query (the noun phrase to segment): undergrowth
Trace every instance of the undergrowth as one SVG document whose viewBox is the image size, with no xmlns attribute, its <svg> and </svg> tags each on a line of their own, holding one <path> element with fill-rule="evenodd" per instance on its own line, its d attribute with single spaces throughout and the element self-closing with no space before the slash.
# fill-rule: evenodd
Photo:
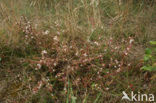
<svg viewBox="0 0 156 103">
<path fill-rule="evenodd" d="M 145 65 L 152 65 L 143 61 L 145 60 L 150 50 L 145 49 L 148 45 L 148 41 L 155 39 L 156 25 L 155 19 L 156 15 L 155 1 L 148 2 L 143 0 L 141 1 L 130 0 L 126 2 L 119 2 L 112 0 L 82 0 L 78 1 L 74 0 L 30 0 L 2 0 L 0 3 L 0 56 L 0 70 L 1 74 L 0 85 L 0 102 L 9 103 L 58 103 L 117 103 L 121 102 L 122 95 L 122 91 L 131 92 L 129 91 L 139 92 L 137 91 L 156 94 L 155 71 L 151 72 L 139 69 Z M 144 50 L 147 55 L 144 57 Z M 155 64 L 154 60 L 151 64 Z"/>
</svg>

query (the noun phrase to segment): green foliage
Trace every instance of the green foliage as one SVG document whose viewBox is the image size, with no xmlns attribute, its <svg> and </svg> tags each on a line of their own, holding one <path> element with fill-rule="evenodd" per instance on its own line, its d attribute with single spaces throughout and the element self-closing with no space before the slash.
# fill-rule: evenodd
<svg viewBox="0 0 156 103">
<path fill-rule="evenodd" d="M 150 44 L 155 45 L 156 45 L 156 41 L 150 41 Z"/>
<path fill-rule="evenodd" d="M 101 94 L 100 92 L 97 96 L 97 97 L 94 102 L 95 103 L 97 103 L 101 95 Z"/>
<path fill-rule="evenodd" d="M 67 96 L 66 103 L 76 103 L 76 99 L 77 99 L 74 95 L 73 90 L 71 86 L 69 79 L 68 82 L 68 92 Z M 69 99 L 69 97 L 70 97 L 70 98 Z M 72 102 L 69 102 L 70 101 Z"/>
<path fill-rule="evenodd" d="M 145 55 L 144 58 L 145 66 L 144 66 L 140 69 L 147 71 L 155 71 L 156 69 L 156 64 L 155 66 L 156 59 L 155 61 L 156 57 L 154 54 L 155 52 L 156 54 L 156 46 L 155 48 L 156 44 L 156 41 L 150 41 L 151 42 L 149 43 L 155 47 L 149 48 L 148 47 L 145 51 Z"/>
<path fill-rule="evenodd" d="M 152 58 L 152 54 L 151 56 L 152 53 L 152 50 L 148 48 L 145 50 L 145 51 L 144 61 L 148 61 Z"/>
<path fill-rule="evenodd" d="M 156 66 L 144 66 L 140 69 L 147 71 L 155 71 L 156 70 Z"/>
</svg>

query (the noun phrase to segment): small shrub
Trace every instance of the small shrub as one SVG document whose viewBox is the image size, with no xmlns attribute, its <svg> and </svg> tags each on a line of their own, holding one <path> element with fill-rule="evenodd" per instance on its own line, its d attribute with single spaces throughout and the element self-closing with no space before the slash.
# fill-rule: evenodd
<svg viewBox="0 0 156 103">
<path fill-rule="evenodd" d="M 155 57 L 156 49 L 155 45 L 156 47 L 156 41 L 150 41 L 150 44 L 155 46 L 151 48 L 147 48 L 145 51 L 145 55 L 144 58 L 145 66 L 144 66 L 140 69 L 147 71 L 155 71 L 156 69 L 156 55 Z"/>
</svg>

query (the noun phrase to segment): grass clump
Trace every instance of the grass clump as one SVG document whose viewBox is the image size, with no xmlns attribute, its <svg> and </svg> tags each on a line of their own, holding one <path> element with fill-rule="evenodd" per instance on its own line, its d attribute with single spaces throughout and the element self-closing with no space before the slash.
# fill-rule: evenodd
<svg viewBox="0 0 156 103">
<path fill-rule="evenodd" d="M 98 1 L 82 0 L 78 1 L 74 0 L 61 1 L 51 0 L 22 0 L 24 1 L 17 0 L 13 0 L 10 2 L 7 0 L 2 0 L 0 4 L 0 26 L 0 69 L 1 73 L 0 88 L 0 102 L 15 102 L 19 103 L 23 102 L 28 103 L 51 103 L 56 102 L 60 103 L 64 102 L 71 103 L 97 103 L 110 102 L 117 103 L 121 102 L 122 95 L 122 91 L 130 92 L 132 91 L 137 92 L 156 93 L 155 86 L 156 86 L 155 79 L 155 72 L 144 71 L 140 69 L 144 64 L 151 65 L 150 59 L 146 64 L 143 60 L 144 51 L 149 41 L 155 39 L 155 19 L 156 9 L 153 1 L 151 4 L 144 1 L 134 1 L 132 0 L 121 3 L 113 0 L 96 0 Z M 146 54 L 145 60 L 150 56 Z M 146 50 L 147 54 L 151 50 Z"/>
</svg>

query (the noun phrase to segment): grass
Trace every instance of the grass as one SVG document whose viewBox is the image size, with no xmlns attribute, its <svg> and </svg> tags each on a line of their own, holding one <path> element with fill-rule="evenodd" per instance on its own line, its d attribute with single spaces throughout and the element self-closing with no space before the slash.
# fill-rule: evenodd
<svg viewBox="0 0 156 103">
<path fill-rule="evenodd" d="M 155 40 L 156 16 L 156 9 L 155 2 L 140 1 L 130 0 L 122 3 L 112 0 L 98 0 L 94 1 L 86 0 L 65 0 L 67 1 L 55 0 L 1 0 L 0 5 L 0 78 L 0 102 L 9 103 L 56 103 L 54 102 L 63 103 L 103 103 L 105 102 L 110 103 L 129 102 L 127 101 L 121 101 L 122 95 L 122 91 L 126 91 L 126 93 L 130 93 L 131 91 L 152 94 L 156 95 L 155 72 L 147 72 L 140 69 L 144 64 L 143 59 L 145 47 L 146 48 L 150 40 Z"/>
</svg>

